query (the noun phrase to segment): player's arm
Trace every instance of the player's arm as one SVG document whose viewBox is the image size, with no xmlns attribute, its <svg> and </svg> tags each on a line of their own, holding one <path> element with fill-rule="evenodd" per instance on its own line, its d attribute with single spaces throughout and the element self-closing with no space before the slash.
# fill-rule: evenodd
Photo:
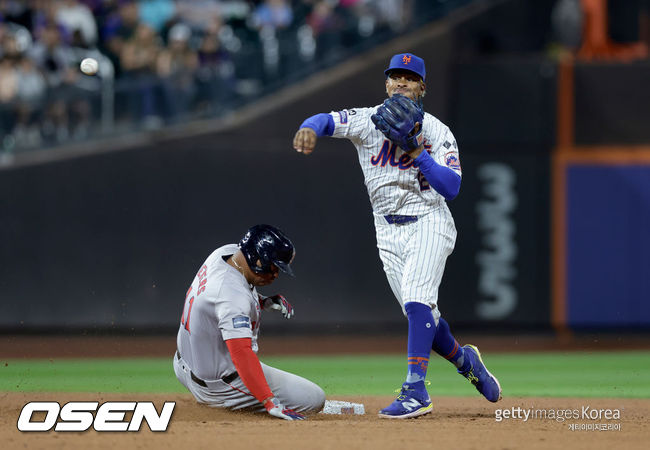
<svg viewBox="0 0 650 450">
<path fill-rule="evenodd" d="M 310 154 L 313 150 L 315 148 L 317 137 L 326 136 L 332 136 L 335 126 L 334 121 L 331 115 L 326 113 L 321 113 L 310 117 L 303 122 L 294 137 L 293 144 L 295 150 L 305 154 Z"/>
<path fill-rule="evenodd" d="M 303 415 L 285 407 L 275 398 L 267 382 L 257 355 L 252 351 L 252 342 L 251 338 L 235 338 L 226 340 L 226 344 L 229 350 L 231 358 L 240 377 L 245 385 L 251 393 L 259 402 L 263 404 L 269 414 L 287 420 L 301 420 L 305 418 Z"/>
<path fill-rule="evenodd" d="M 427 151 L 422 151 L 414 160 L 414 166 L 418 168 L 432 187 L 448 201 L 454 199 L 457 195 L 459 191 L 461 182 L 461 176 L 456 172 L 448 167 L 438 164 Z"/>
<path fill-rule="evenodd" d="M 429 154 L 422 146 L 408 153 L 414 161 L 414 166 L 418 168 L 422 174 L 432 187 L 448 201 L 454 199 L 457 195 L 459 191 L 461 182 L 461 170 L 457 145 L 454 136 L 448 128 L 443 125 L 440 134 L 441 138 L 428 138 L 429 142 L 433 142 L 435 150 L 433 154 Z"/>
</svg>

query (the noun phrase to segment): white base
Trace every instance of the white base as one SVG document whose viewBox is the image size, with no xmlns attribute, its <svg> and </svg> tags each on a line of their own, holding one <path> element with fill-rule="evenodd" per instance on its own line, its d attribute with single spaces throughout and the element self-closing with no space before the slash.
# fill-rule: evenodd
<svg viewBox="0 0 650 450">
<path fill-rule="evenodd" d="M 341 415 L 346 414 L 365 415 L 365 408 L 363 404 L 347 402 L 345 401 L 330 400 L 326 400 L 323 410 L 320 412 L 323 414 L 334 414 Z"/>
</svg>

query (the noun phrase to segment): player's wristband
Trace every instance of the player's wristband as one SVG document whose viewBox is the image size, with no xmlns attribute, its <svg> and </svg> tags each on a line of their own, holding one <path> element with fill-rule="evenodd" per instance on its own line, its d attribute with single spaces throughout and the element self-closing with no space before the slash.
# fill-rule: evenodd
<svg viewBox="0 0 650 450">
<path fill-rule="evenodd" d="M 431 186 L 447 200 L 451 200 L 456 197 L 459 191 L 461 178 L 455 171 L 446 167 L 437 164 L 427 151 L 423 151 L 414 161 L 414 166 L 419 168 L 422 173 Z"/>
<path fill-rule="evenodd" d="M 266 410 L 269 411 L 275 407 L 276 406 L 274 402 L 275 397 L 271 397 L 269 398 L 263 402 L 263 404 Z"/>
<path fill-rule="evenodd" d="M 310 117 L 301 124 L 300 128 L 305 128 L 305 127 L 313 129 L 316 133 L 318 137 L 327 136 L 332 136 L 335 127 L 334 120 L 330 114 L 325 113 L 321 113 Z"/>
</svg>

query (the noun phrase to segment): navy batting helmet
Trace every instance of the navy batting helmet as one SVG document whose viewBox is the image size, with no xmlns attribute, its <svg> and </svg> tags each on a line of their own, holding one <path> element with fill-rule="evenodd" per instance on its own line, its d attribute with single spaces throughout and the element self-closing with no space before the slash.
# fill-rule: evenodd
<svg viewBox="0 0 650 450">
<path fill-rule="evenodd" d="M 250 228 L 239 243 L 239 247 L 244 255 L 248 265 L 252 271 L 259 274 L 264 273 L 271 273 L 271 265 L 274 264 L 281 270 L 289 275 L 295 276 L 290 266 L 294 256 L 295 252 L 294 246 L 287 236 L 277 228 L 270 225 L 260 224 Z"/>
</svg>

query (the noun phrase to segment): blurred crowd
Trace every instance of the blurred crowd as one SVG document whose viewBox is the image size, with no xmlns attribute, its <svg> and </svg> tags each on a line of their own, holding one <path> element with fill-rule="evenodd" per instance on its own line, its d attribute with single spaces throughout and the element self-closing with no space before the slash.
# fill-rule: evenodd
<svg viewBox="0 0 650 450">
<path fill-rule="evenodd" d="M 427 0 L 23 0 L 0 0 L 0 148 L 30 148 L 84 138 L 102 124 L 112 128 L 116 120 L 152 128 L 191 117 L 219 114 L 229 102 L 252 96 L 273 81 L 300 71 L 305 65 L 321 62 L 372 35 L 386 30 L 399 31 L 407 28 L 418 5 Z M 79 71 L 79 63 L 85 56 L 99 60 L 98 76 L 86 76 Z"/>
</svg>

